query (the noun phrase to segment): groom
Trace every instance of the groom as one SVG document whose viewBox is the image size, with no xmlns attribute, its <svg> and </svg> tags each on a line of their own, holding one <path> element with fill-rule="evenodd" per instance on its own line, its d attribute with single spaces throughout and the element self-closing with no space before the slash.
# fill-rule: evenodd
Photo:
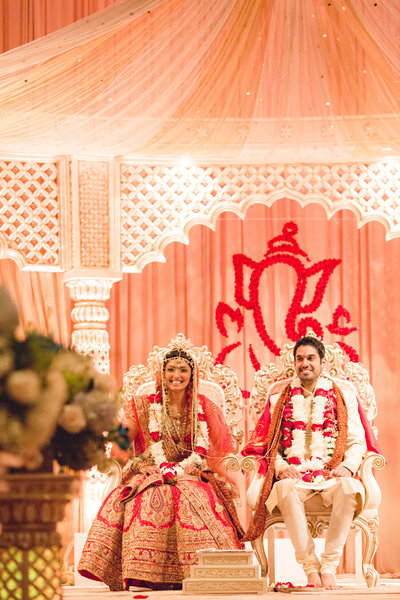
<svg viewBox="0 0 400 600">
<path fill-rule="evenodd" d="M 307 336 L 297 341 L 294 348 L 294 366 L 296 375 L 277 391 L 275 383 L 268 397 L 269 405 L 259 421 L 249 442 L 241 453 L 245 455 L 259 455 L 266 477 L 249 528 L 244 539 L 253 540 L 261 533 L 265 515 L 265 506 L 270 514 L 276 506 L 280 510 L 294 548 L 296 558 L 303 568 L 309 584 L 330 589 L 337 588 L 335 574 L 354 515 L 360 511 L 364 497 L 364 488 L 360 481 L 354 477 L 367 450 L 365 432 L 358 411 L 358 403 L 353 386 L 345 380 L 335 380 L 322 370 L 322 363 L 325 353 L 324 344 L 315 337 Z M 319 493 L 325 506 L 331 506 L 332 510 L 326 536 L 325 548 L 320 561 L 315 554 L 315 546 L 307 525 L 304 507 L 304 501 Z"/>
</svg>

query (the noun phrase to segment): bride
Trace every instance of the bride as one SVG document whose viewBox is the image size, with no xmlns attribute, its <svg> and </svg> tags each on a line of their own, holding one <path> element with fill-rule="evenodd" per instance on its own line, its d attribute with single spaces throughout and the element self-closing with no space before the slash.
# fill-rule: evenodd
<svg viewBox="0 0 400 600">
<path fill-rule="evenodd" d="M 180 589 L 183 579 L 189 575 L 190 566 L 197 563 L 196 551 L 200 549 L 237 549 L 242 547 L 240 540 L 243 534 L 232 499 L 232 487 L 218 471 L 218 461 L 232 451 L 232 440 L 222 412 L 211 400 L 197 392 L 198 382 L 198 367 L 193 357 L 180 347 L 165 353 L 155 384 L 156 393 L 130 399 L 127 416 L 128 426 L 137 456 L 124 467 L 122 485 L 113 490 L 101 507 L 88 535 L 78 568 L 82 575 L 105 583 L 113 590 L 129 589 L 129 586 L 144 586 L 154 589 Z"/>
</svg>

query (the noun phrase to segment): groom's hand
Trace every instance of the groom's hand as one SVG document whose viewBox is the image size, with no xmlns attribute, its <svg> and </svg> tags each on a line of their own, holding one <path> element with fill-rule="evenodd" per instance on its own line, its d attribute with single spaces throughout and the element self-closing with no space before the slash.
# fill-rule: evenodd
<svg viewBox="0 0 400 600">
<path fill-rule="evenodd" d="M 278 476 L 279 479 L 284 479 L 288 478 L 293 479 L 301 479 L 301 475 L 299 471 L 292 465 L 291 465 L 280 472 Z"/>
</svg>

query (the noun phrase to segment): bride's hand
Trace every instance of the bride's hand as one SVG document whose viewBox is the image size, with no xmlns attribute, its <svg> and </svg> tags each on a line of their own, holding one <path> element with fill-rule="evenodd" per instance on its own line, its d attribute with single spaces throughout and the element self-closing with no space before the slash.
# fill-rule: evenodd
<svg viewBox="0 0 400 600">
<path fill-rule="evenodd" d="M 190 475 L 192 475 L 199 478 L 199 477 L 201 470 L 196 467 L 192 465 L 187 465 L 184 470 L 185 474 Z"/>
<path fill-rule="evenodd" d="M 158 467 L 154 465 L 148 464 L 145 463 L 139 467 L 139 471 L 144 475 L 149 476 L 155 474 L 159 474 L 161 473 Z"/>
</svg>

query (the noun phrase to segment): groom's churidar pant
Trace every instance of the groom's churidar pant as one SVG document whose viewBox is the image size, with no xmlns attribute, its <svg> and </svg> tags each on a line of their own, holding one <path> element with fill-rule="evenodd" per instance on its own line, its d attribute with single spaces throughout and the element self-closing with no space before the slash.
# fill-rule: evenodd
<svg viewBox="0 0 400 600">
<path fill-rule="evenodd" d="M 313 572 L 330 573 L 335 574 L 348 533 L 358 504 L 357 493 L 349 493 L 339 480 L 327 489 L 317 492 L 297 486 L 288 494 L 280 494 L 277 489 L 277 503 L 282 515 L 295 551 L 296 560 L 302 565 L 304 572 L 308 575 Z M 315 545 L 307 524 L 304 506 L 304 502 L 317 493 L 321 494 L 324 506 L 333 506 L 326 535 L 325 548 L 321 556 L 321 563 L 315 553 Z M 280 481 L 274 485 L 279 487 L 284 482 Z"/>
</svg>

